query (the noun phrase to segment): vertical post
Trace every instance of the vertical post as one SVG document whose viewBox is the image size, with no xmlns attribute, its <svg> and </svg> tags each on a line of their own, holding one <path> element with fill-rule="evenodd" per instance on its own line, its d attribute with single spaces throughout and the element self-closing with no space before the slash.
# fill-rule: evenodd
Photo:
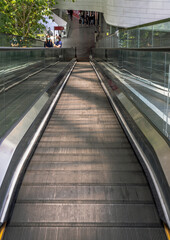
<svg viewBox="0 0 170 240">
<path fill-rule="evenodd" d="M 151 59 L 150 64 L 151 62 L 150 69 L 150 82 L 151 80 L 152 71 L 153 63 L 153 52 L 151 52 Z"/>
<path fill-rule="evenodd" d="M 127 29 L 127 49 L 129 46 L 129 42 L 128 44 L 129 36 L 129 31 Z"/>
<path fill-rule="evenodd" d="M 60 9 L 59 12 L 59 17 L 62 18 L 62 9 Z"/>
<path fill-rule="evenodd" d="M 140 48 L 140 28 L 138 28 L 138 48 Z"/>
<path fill-rule="evenodd" d="M 90 56 L 89 56 L 92 60 L 93 56 L 92 51 L 92 46 L 90 49 Z"/>
<path fill-rule="evenodd" d="M 168 117 L 169 113 L 169 109 L 170 97 L 170 65 L 169 63 L 168 74 L 168 90 L 167 99 L 166 114 L 166 121 L 165 125 L 166 123 L 165 127 L 165 131 L 164 129 L 165 133 L 165 134 L 168 138 L 169 139 L 170 139 L 170 135 L 168 133 L 168 125 L 169 127 L 168 121 L 169 115 Z M 166 56 L 166 53 L 165 54 Z"/>
<path fill-rule="evenodd" d="M 46 48 L 44 48 L 43 51 L 44 64 L 44 68 L 46 65 Z"/>
<path fill-rule="evenodd" d="M 108 57 L 108 53 L 106 48 L 105 50 L 105 57 L 106 61 Z"/>
<path fill-rule="evenodd" d="M 114 33 L 113 32 L 113 28 L 110 24 L 110 34 Z"/>
<path fill-rule="evenodd" d="M 99 13 L 99 26 L 101 26 L 102 22 L 102 13 Z"/>
<path fill-rule="evenodd" d="M 75 57 L 77 60 L 77 48 L 75 46 Z"/>
<path fill-rule="evenodd" d="M 154 33 L 153 35 L 154 31 L 154 27 L 152 25 L 152 43 L 151 44 L 153 49 L 154 45 L 154 41 L 153 37 Z"/>
</svg>

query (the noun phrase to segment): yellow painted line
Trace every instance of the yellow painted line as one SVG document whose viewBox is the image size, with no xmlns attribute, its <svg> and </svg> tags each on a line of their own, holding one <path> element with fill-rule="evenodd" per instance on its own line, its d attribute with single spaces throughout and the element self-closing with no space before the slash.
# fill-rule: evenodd
<svg viewBox="0 0 170 240">
<path fill-rule="evenodd" d="M 170 240 L 170 229 L 164 224 L 165 231 L 167 236 L 167 239 Z"/>
<path fill-rule="evenodd" d="M 2 240 L 3 235 L 4 235 L 6 224 L 5 222 L 2 227 L 0 229 L 0 240 Z"/>
</svg>

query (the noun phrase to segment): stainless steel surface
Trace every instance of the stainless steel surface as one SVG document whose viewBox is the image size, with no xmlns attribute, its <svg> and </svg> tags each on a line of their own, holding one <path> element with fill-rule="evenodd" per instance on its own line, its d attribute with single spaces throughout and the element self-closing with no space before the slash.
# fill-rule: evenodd
<svg viewBox="0 0 170 240">
<path fill-rule="evenodd" d="M 76 63 L 74 63 L 69 73 L 62 84 L 59 90 L 51 104 L 46 114 L 42 120 L 40 125 L 26 149 L 24 149 L 22 158 L 19 161 L 16 169 L 14 169 L 14 173 L 11 179 L 6 195 L 4 199 L 3 207 L 0 210 L 0 223 L 2 223 L 5 221 L 11 200 L 13 194 L 16 187 L 16 184 L 21 173 L 24 165 L 26 161 L 31 153 L 34 146 L 38 140 L 39 137 L 55 105 L 58 100 L 63 89 Z M 8 169 L 8 167 L 12 158 L 12 155 L 14 152 L 19 143 L 30 126 L 34 121 L 38 114 L 41 110 L 49 98 L 48 94 L 44 93 L 43 95 L 38 101 L 31 109 L 28 113 L 24 118 L 13 131 L 10 135 L 10 136 L 5 143 L 6 150 L 11 150 L 10 148 L 10 144 L 8 144 L 9 139 L 10 140 L 15 139 L 15 134 L 20 132 L 21 133 L 17 141 L 13 142 L 14 144 L 15 142 L 14 147 L 11 152 L 7 152 L 7 155 L 5 155 L 3 161 L 4 163 L 6 158 L 8 160 L 2 175 L 4 179 L 4 177 Z M 2 150 L 3 154 L 5 152 L 2 143 Z M 43 99 L 45 95 L 45 102 Z"/>
<path fill-rule="evenodd" d="M 135 104 L 140 110 L 152 123 L 167 139 L 169 142 L 170 138 L 170 113 L 169 94 L 170 90 L 168 85 L 170 77 L 170 71 L 169 67 L 170 61 L 170 56 L 169 49 L 157 48 L 159 49 L 145 49 L 92 49 L 92 55 L 95 59 L 103 64 L 104 68 L 107 68 L 107 72 L 112 72 L 113 77 L 111 78 L 117 79 L 117 84 L 119 81 L 122 86 L 123 91 L 128 95 L 130 100 L 134 102 Z"/>
<path fill-rule="evenodd" d="M 24 117 L 22 121 L 17 124 L 17 125 L 9 134 L 1 144 L 0 147 L 0 156 L 1 154 L 0 161 L 0 167 L 1 165 L 0 172 L 0 187 L 1 187 L 4 177 L 6 173 L 12 157 L 14 152 L 15 152 L 16 148 L 26 132 L 45 104 L 49 98 L 48 94 L 46 93 L 44 93 L 37 102 Z"/>
<path fill-rule="evenodd" d="M 160 161 L 161 166 L 165 174 L 165 176 L 170 188 L 170 163 L 169 165 L 170 157 L 170 148 L 166 141 L 165 140 L 159 133 L 151 124 L 138 110 L 131 102 L 126 96 L 126 95 L 121 92 L 120 94 L 117 94 L 117 96 L 120 101 L 125 107 L 134 120 L 138 127 L 139 127 L 153 147 Z M 132 91 L 139 97 L 141 96 L 139 92 L 138 92 L 127 84 L 123 77 L 117 73 L 107 66 L 106 65 L 107 70 L 108 70 L 124 85 Z M 162 118 L 165 118 L 168 123 L 170 122 L 170 118 L 169 118 L 162 113 Z M 167 97 L 169 95 L 168 90 L 165 90 L 164 93 Z M 150 107 L 154 110 L 154 106 L 152 106 L 151 102 L 147 101 L 150 103 Z M 149 96 L 149 91 L 148 94 Z"/>
<path fill-rule="evenodd" d="M 51 83 L 62 70 L 75 55 L 75 51 L 73 48 L 69 49 L 48 49 L 44 48 L 34 49 L 26 49 L 22 48 L 18 49 L 12 48 L 7 49 L 0 49 L 0 117 L 0 141 L 5 138 L 7 134 L 11 129 L 21 118 L 42 94 Z M 55 63 L 60 58 L 61 62 Z"/>
<path fill-rule="evenodd" d="M 122 92 L 117 93 L 117 97 L 120 101 L 125 107 L 128 112 L 132 117 L 134 121 L 141 130 L 152 145 L 159 158 L 161 165 L 162 166 L 165 173 L 165 177 L 168 177 L 170 172 L 168 162 L 170 154 L 170 149 L 168 145 L 165 140 L 164 140 L 147 120 Z M 167 204 L 164 194 L 156 174 L 153 167 L 145 153 L 142 149 L 130 128 L 129 127 L 114 101 L 102 80 L 96 69 L 94 64 L 91 62 L 92 65 L 97 75 L 101 82 L 101 84 L 111 103 L 114 109 L 117 113 L 121 121 L 129 135 L 132 140 L 133 143 L 136 147 L 148 170 L 158 195 L 158 197 L 162 207 L 166 221 L 169 227 L 170 225 L 170 218 L 169 207 Z M 165 165 L 167 165 L 167 169 L 164 169 Z"/>
<path fill-rule="evenodd" d="M 15 207 L 3 240 L 8 240 L 15 239 L 19 240 L 38 239 L 44 240 L 57 239 L 67 239 L 82 240 L 87 239 L 128 240 L 155 239 L 167 239 L 161 224 L 145 177 L 141 167 L 108 101 L 90 64 L 81 62 L 77 64 L 67 84 L 34 154 L 29 165 L 22 184 Z"/>
</svg>

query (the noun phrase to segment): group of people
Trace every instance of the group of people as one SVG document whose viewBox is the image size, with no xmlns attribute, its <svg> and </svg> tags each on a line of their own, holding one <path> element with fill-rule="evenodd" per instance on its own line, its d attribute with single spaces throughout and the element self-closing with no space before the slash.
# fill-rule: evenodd
<svg viewBox="0 0 170 240">
<path fill-rule="evenodd" d="M 70 19 L 72 22 L 73 14 L 73 10 L 68 10 L 68 14 L 70 15 Z"/>
<path fill-rule="evenodd" d="M 56 35 L 56 42 L 55 40 L 54 45 L 49 35 L 47 35 L 45 43 L 44 42 L 44 47 L 48 48 L 52 47 L 61 48 L 62 46 L 61 35 Z"/>
<path fill-rule="evenodd" d="M 81 10 L 80 15 L 79 23 L 88 25 L 92 25 L 95 24 L 95 15 L 93 14 L 89 15 L 87 12 L 86 15 L 84 11 L 82 11 Z"/>
</svg>

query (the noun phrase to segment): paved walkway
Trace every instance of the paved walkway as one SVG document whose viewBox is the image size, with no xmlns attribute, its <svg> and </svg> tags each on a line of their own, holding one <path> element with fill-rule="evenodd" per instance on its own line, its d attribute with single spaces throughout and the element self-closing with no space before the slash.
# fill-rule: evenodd
<svg viewBox="0 0 170 240">
<path fill-rule="evenodd" d="M 74 18 L 73 17 L 73 21 L 69 24 L 71 24 L 71 28 L 70 29 L 68 38 L 64 38 L 62 39 L 63 45 L 64 48 L 75 47 L 77 48 L 77 56 L 80 61 L 86 60 L 89 58 L 90 50 L 91 47 L 94 47 L 95 43 L 94 40 L 95 40 L 94 36 L 95 30 L 95 26 L 92 25 L 90 26 L 83 25 L 79 24 L 78 19 Z"/>
</svg>

